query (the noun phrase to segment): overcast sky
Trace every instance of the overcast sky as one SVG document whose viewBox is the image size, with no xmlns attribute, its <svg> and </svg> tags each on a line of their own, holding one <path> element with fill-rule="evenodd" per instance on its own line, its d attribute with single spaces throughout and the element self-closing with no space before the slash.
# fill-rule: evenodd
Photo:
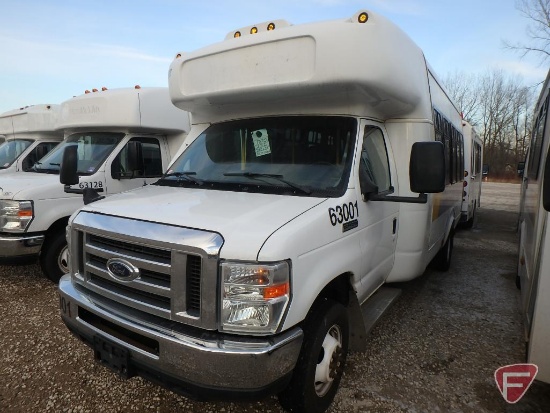
<svg viewBox="0 0 550 413">
<path fill-rule="evenodd" d="M 90 88 L 142 86 L 167 86 L 167 73 L 170 63 L 177 52 L 194 50 L 223 39 L 228 32 L 240 27 L 269 20 L 284 19 L 294 24 L 339 18 L 348 18 L 361 9 L 379 12 L 400 26 L 423 50 L 428 60 L 441 79 L 451 72 L 482 73 L 497 68 L 512 76 L 518 75 L 526 85 L 536 84 L 545 78 L 549 66 L 533 56 L 525 58 L 503 47 L 503 40 L 525 41 L 527 21 L 515 7 L 515 0 L 279 0 L 275 1 L 247 0 L 141 0 L 49 1 L 39 0 L 11 1 L 1 0 L 0 27 L 0 113 L 26 105 L 48 103 L 59 103 Z"/>
</svg>

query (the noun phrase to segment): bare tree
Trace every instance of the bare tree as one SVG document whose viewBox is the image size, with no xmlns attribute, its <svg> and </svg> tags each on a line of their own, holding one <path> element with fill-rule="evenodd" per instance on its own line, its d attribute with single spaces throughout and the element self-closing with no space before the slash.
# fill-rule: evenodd
<svg viewBox="0 0 550 413">
<path fill-rule="evenodd" d="M 507 41 L 504 41 L 505 46 L 510 49 L 516 50 L 522 53 L 522 57 L 530 53 L 538 54 L 543 63 L 550 59 L 550 0 L 517 0 L 516 7 L 530 22 L 527 30 L 527 34 L 531 40 L 529 44 L 523 44 L 519 43 L 513 44 Z"/>
<path fill-rule="evenodd" d="M 480 104 L 480 100 L 477 88 L 478 81 L 476 76 L 462 72 L 456 71 L 453 73 L 448 75 L 443 79 L 443 83 L 451 97 L 457 105 L 463 116 L 470 124 L 476 126 L 478 121 L 477 114 Z"/>
<path fill-rule="evenodd" d="M 518 77 L 508 77 L 500 70 L 492 70 L 482 75 L 474 76 L 457 72 L 444 78 L 443 82 L 449 94 L 464 114 L 464 118 L 474 125 L 484 143 L 484 162 L 491 165 L 492 176 L 499 177 L 513 176 L 514 169 L 517 162 L 524 159 L 526 150 L 531 132 L 531 114 L 534 101 L 534 89 L 523 85 L 522 79 Z"/>
</svg>

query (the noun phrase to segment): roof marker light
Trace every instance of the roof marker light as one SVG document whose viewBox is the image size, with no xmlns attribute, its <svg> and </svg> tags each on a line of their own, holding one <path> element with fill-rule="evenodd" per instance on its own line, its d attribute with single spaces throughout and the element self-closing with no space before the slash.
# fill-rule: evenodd
<svg viewBox="0 0 550 413">
<path fill-rule="evenodd" d="M 91 93 L 90 90 L 85 90 L 85 92 L 83 93 L 87 94 Z"/>
<path fill-rule="evenodd" d="M 358 18 L 358 22 L 361 23 L 366 23 L 368 20 L 368 14 L 365 12 L 363 12 L 359 14 Z"/>
<path fill-rule="evenodd" d="M 175 57 L 177 59 L 182 57 L 181 53 L 177 53 Z"/>
<path fill-rule="evenodd" d="M 241 32 L 239 31 L 237 31 L 235 32 L 233 37 L 236 38 L 242 37 L 241 36 Z"/>
<path fill-rule="evenodd" d="M 94 92 L 98 92 L 98 89 L 94 88 L 93 87 L 92 92 L 96 93 Z"/>
<path fill-rule="evenodd" d="M 102 87 L 101 91 L 102 89 L 102 91 L 106 91 L 109 89 L 106 87 Z"/>
<path fill-rule="evenodd" d="M 134 88 L 137 89 L 141 89 L 141 86 L 139 85 L 135 85 Z"/>
<path fill-rule="evenodd" d="M 275 30 L 275 23 L 272 22 L 268 24 L 267 29 L 269 31 Z"/>
<path fill-rule="evenodd" d="M 256 28 L 255 26 L 250 29 L 250 34 L 256 34 L 258 31 L 257 26 Z"/>
</svg>

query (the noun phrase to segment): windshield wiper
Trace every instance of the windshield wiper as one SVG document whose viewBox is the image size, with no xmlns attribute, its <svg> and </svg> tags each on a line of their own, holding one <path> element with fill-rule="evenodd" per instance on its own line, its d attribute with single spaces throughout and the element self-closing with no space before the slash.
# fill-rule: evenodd
<svg viewBox="0 0 550 413">
<path fill-rule="evenodd" d="M 303 193 L 309 195 L 312 191 L 292 182 L 288 181 L 284 179 L 283 175 L 277 174 L 258 173 L 250 172 L 235 172 L 233 173 L 224 173 L 223 176 L 238 176 L 247 177 L 247 178 L 260 180 L 266 183 L 266 181 L 260 178 L 271 178 L 283 183 L 290 187 Z"/>
<path fill-rule="evenodd" d="M 162 180 L 169 177 L 183 178 L 188 181 L 200 186 L 204 183 L 203 181 L 199 179 L 194 177 L 193 175 L 196 175 L 196 172 L 171 172 L 173 173 L 168 173 L 164 175 L 161 179 Z"/>
</svg>

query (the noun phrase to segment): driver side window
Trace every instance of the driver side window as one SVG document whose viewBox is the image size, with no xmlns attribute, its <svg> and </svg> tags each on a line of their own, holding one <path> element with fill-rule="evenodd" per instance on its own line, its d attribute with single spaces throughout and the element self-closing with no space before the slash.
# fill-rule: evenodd
<svg viewBox="0 0 550 413">
<path fill-rule="evenodd" d="M 371 125 L 365 126 L 361 155 L 360 168 L 363 168 L 369 178 L 378 188 L 378 193 L 386 192 L 391 190 L 391 183 L 388 156 L 383 134 L 379 128 Z"/>
</svg>

